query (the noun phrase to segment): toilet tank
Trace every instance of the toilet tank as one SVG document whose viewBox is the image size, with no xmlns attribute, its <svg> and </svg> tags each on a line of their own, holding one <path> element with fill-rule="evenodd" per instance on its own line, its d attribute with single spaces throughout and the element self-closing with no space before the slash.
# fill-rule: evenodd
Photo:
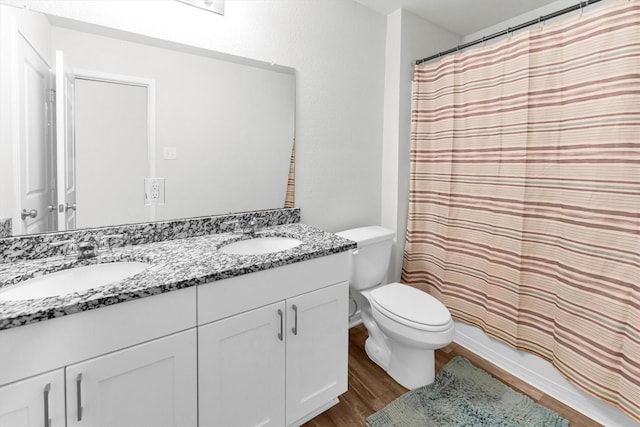
<svg viewBox="0 0 640 427">
<path fill-rule="evenodd" d="M 366 289 L 382 283 L 388 270 L 393 240 L 395 233 L 391 230 L 377 226 L 368 226 L 341 231 L 335 234 L 357 243 L 358 247 L 352 251 L 349 284 L 351 288 L 358 290 Z"/>
</svg>

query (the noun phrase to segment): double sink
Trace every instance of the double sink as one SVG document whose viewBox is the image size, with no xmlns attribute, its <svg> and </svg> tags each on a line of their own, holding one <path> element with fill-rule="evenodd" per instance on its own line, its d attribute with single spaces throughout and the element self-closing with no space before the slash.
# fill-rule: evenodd
<svg viewBox="0 0 640 427">
<path fill-rule="evenodd" d="M 129 260 L 124 259 L 113 262 L 98 263 L 70 268 L 22 281 L 4 288 L 0 288 L 0 302 L 9 301 L 19 301 L 65 295 L 72 293 L 85 291 L 132 277 L 151 267 L 152 263 Z M 300 245 L 302 241 L 294 238 L 275 236 L 268 237 L 255 237 L 224 244 L 218 248 L 218 252 L 229 255 L 242 255 L 246 256 L 263 255 L 288 250 Z"/>
</svg>

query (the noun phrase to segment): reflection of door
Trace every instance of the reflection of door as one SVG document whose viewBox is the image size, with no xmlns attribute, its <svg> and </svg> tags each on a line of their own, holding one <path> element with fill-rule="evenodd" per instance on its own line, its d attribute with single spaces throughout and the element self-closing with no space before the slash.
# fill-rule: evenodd
<svg viewBox="0 0 640 427">
<path fill-rule="evenodd" d="M 21 212 L 17 213 L 21 226 L 20 233 L 35 233 L 55 230 L 56 220 L 53 210 L 55 205 L 55 177 L 52 123 L 52 78 L 49 65 L 37 51 L 22 32 L 16 30 L 17 40 L 17 66 L 13 71 L 13 78 L 17 83 L 17 100 L 19 115 L 19 141 L 20 171 L 19 178 L 20 204 L 18 208 Z"/>
<path fill-rule="evenodd" d="M 111 81 L 81 77 L 82 73 L 78 71 L 75 82 L 75 130 L 76 152 L 77 199 L 78 206 L 77 227 L 89 227 L 110 224 L 145 222 L 150 220 L 149 207 L 144 204 L 144 179 L 148 173 L 148 160 L 150 149 L 148 145 L 148 98 L 147 87 Z"/>
<path fill-rule="evenodd" d="M 56 124 L 57 146 L 57 161 L 58 231 L 76 229 L 76 190 L 74 124 L 74 113 L 73 109 L 74 93 L 74 77 L 68 62 L 62 51 L 56 51 Z"/>
</svg>

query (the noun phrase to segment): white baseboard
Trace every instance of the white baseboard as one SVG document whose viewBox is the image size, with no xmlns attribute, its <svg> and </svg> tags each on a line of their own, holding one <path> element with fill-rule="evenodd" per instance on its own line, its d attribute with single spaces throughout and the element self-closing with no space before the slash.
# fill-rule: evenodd
<svg viewBox="0 0 640 427">
<path fill-rule="evenodd" d="M 639 424 L 614 407 L 583 392 L 559 374 L 555 368 L 548 362 L 532 354 L 516 350 L 505 344 L 488 336 L 480 329 L 459 321 L 455 321 L 456 329 L 455 342 L 531 385 L 607 427 L 638 427 Z"/>
<path fill-rule="evenodd" d="M 351 328 L 363 323 L 359 310 L 356 314 L 349 318 L 349 328 Z"/>
</svg>

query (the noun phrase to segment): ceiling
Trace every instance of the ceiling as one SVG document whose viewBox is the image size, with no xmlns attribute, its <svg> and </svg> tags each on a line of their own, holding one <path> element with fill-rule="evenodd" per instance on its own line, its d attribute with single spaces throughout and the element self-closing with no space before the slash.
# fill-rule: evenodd
<svg viewBox="0 0 640 427">
<path fill-rule="evenodd" d="M 407 10 L 437 25 L 462 36 L 468 35 L 522 14 L 554 2 L 557 0 L 419 0 L 354 0 L 359 3 L 384 15 L 388 14 L 400 8 Z"/>
</svg>

